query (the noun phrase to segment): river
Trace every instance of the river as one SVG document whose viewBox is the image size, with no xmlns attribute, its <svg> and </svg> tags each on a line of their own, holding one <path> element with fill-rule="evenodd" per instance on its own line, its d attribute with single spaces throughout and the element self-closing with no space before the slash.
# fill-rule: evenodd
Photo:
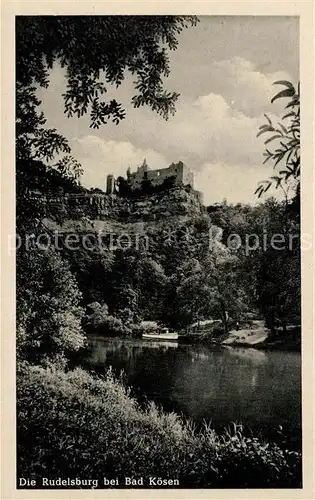
<svg viewBox="0 0 315 500">
<path fill-rule="evenodd" d="M 156 342 L 133 339 L 112 339 L 89 335 L 89 347 L 81 363 L 84 367 L 103 374 L 111 366 L 117 375 L 123 370 L 127 383 L 133 388 L 133 394 L 141 401 L 148 399 L 156 402 L 168 411 L 175 411 L 191 418 L 196 422 L 211 421 L 214 428 L 223 428 L 232 422 L 241 423 L 252 429 L 258 429 L 269 438 L 283 432 L 291 442 L 299 445 L 301 425 L 301 355 L 296 352 L 270 350 L 265 351 L 252 348 L 218 347 L 211 347 L 203 345 L 183 345 L 171 342 Z"/>
</svg>

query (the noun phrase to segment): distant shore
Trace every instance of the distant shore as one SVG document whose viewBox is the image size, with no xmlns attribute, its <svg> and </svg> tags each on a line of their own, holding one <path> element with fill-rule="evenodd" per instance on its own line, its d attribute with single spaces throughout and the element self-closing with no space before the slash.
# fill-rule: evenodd
<svg viewBox="0 0 315 500">
<path fill-rule="evenodd" d="M 238 330 L 234 329 L 225 334 L 214 337 L 211 331 L 205 332 L 199 336 L 187 336 L 187 342 L 191 341 L 193 342 L 234 347 L 248 347 L 258 349 L 278 349 L 300 351 L 301 349 L 301 344 L 300 327 L 289 327 L 286 334 L 280 331 L 276 334 L 274 334 L 263 325 L 258 323 L 250 327 L 242 328 Z"/>
</svg>

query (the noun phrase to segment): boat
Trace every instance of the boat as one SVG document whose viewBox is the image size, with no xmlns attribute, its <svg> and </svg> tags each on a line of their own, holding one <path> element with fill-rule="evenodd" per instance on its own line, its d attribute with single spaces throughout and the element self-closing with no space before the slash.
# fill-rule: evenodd
<svg viewBox="0 0 315 500">
<path fill-rule="evenodd" d="M 143 339 L 151 340 L 172 341 L 177 341 L 178 339 L 178 333 L 169 331 L 169 329 L 167 328 L 161 328 L 163 329 L 148 333 L 141 334 Z"/>
</svg>

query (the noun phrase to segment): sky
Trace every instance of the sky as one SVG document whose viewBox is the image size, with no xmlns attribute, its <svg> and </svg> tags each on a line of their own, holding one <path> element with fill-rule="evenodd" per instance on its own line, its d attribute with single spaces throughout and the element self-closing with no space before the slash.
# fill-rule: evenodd
<svg viewBox="0 0 315 500">
<path fill-rule="evenodd" d="M 67 138 L 72 149 L 72 154 L 83 166 L 82 184 L 87 187 L 105 188 L 107 174 L 125 175 L 128 167 L 133 171 L 146 159 L 150 169 L 163 168 L 180 160 L 193 170 L 195 179 L 195 188 L 202 191 L 205 204 L 220 202 L 225 199 L 230 203 L 257 203 L 257 197 L 254 193 L 258 183 L 273 174 L 272 164 L 263 165 L 264 137 L 255 138 L 259 127 L 265 122 L 264 112 L 277 122 L 283 114 L 285 101 L 280 99 L 271 104 L 270 100 L 281 88 L 272 84 L 278 80 L 288 80 L 297 83 L 299 79 L 299 29 L 298 18 L 274 16 L 204 16 L 196 26 L 186 29 L 179 36 L 178 50 L 170 52 L 171 75 L 164 81 L 166 89 L 180 93 L 176 114 L 166 121 L 149 108 L 133 108 L 131 103 L 132 91 L 132 77 L 128 75 L 119 89 L 108 89 L 108 97 L 114 97 L 126 107 L 126 118 L 117 125 L 109 123 L 96 130 L 91 128 L 88 116 L 80 118 L 67 118 L 64 113 L 62 94 L 66 84 L 64 72 L 57 64 L 51 72 L 49 89 L 39 89 L 39 95 L 46 118 L 48 127 L 54 127 Z M 280 197 L 281 193 L 271 189 L 267 194 Z"/>
</svg>

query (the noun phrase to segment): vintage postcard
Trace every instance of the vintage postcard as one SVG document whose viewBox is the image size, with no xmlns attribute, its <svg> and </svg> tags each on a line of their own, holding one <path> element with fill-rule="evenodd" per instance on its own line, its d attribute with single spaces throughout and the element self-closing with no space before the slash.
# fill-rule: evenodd
<svg viewBox="0 0 315 500">
<path fill-rule="evenodd" d="M 2 498 L 312 498 L 313 484 L 313 328 L 313 235 L 312 220 L 313 190 L 312 111 L 314 106 L 312 2 L 154 4 L 120 3 L 4 2 L 2 19 L 3 51 L 3 167 L 2 171 L 3 269 L 3 442 L 5 449 Z"/>
</svg>

